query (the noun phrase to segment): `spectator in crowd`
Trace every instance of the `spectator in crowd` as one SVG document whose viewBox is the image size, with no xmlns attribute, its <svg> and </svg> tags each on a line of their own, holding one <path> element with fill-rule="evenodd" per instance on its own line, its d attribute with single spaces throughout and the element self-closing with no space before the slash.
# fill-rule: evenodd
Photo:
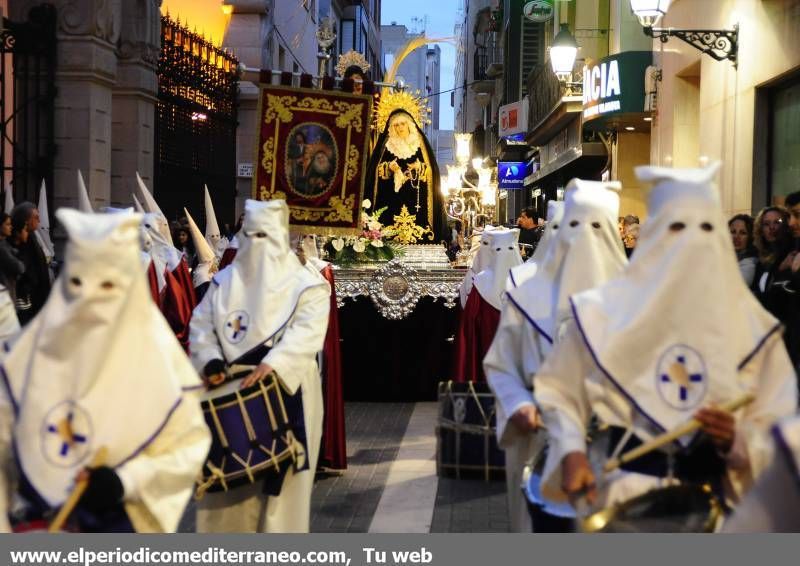
<svg viewBox="0 0 800 566">
<path fill-rule="evenodd" d="M 517 220 L 517 225 L 520 229 L 519 242 L 523 251 L 523 257 L 526 259 L 532 256 L 538 242 L 541 237 L 542 231 L 537 224 L 536 208 L 532 207 L 528 207 L 522 210 Z"/>
<path fill-rule="evenodd" d="M 728 224 L 737 258 L 740 271 L 745 282 L 750 287 L 753 282 L 758 261 L 758 254 L 755 248 L 753 235 L 754 227 L 754 222 L 752 216 L 745 214 L 737 214 L 730 219 Z"/>
<path fill-rule="evenodd" d="M 785 207 L 779 206 L 770 206 L 765 208 L 757 215 L 754 225 L 754 241 L 758 254 L 758 260 L 752 286 L 753 291 L 757 297 L 768 310 L 772 311 L 765 301 L 765 295 L 774 276 L 774 271 L 781 263 L 790 250 L 791 244 L 791 237 L 788 226 L 789 214 Z"/>
<path fill-rule="evenodd" d="M 11 217 L 5 213 L 0 213 L 0 285 L 5 286 L 13 302 L 16 298 L 16 282 L 18 277 L 24 273 L 25 267 L 23 263 L 18 259 L 16 249 L 10 245 L 9 239 L 12 237 L 12 226 Z"/>
<path fill-rule="evenodd" d="M 173 240 L 177 249 L 182 252 L 186 260 L 188 266 L 194 267 L 196 258 L 196 253 L 189 229 L 185 226 L 181 224 L 173 229 Z"/>
<path fill-rule="evenodd" d="M 623 218 L 622 225 L 622 237 L 625 250 L 627 257 L 631 256 L 638 240 L 639 234 L 640 222 L 638 217 L 633 215 L 627 215 Z"/>
<path fill-rule="evenodd" d="M 14 207 L 11 213 L 12 223 L 12 244 L 18 252 L 18 257 L 25 267 L 25 272 L 19 279 L 17 283 L 17 308 L 23 311 L 22 315 L 18 312 L 20 323 L 23 325 L 37 314 L 47 300 L 51 286 L 49 270 L 46 258 L 34 235 L 40 224 L 39 213 L 35 205 L 29 202 L 22 202 Z M 21 287 L 25 292 L 20 292 Z"/>
<path fill-rule="evenodd" d="M 785 234 L 781 250 L 769 274 L 767 286 L 762 299 L 764 306 L 784 324 L 784 340 L 792 362 L 797 367 L 800 362 L 800 254 L 800 197 L 799 190 L 786 196 L 785 203 L 786 207 L 783 226 Z"/>
</svg>

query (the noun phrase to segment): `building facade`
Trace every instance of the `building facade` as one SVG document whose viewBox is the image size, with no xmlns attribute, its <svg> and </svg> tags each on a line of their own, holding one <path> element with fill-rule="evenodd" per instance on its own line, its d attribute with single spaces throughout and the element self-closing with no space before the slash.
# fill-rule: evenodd
<svg viewBox="0 0 800 566">
<path fill-rule="evenodd" d="M 136 182 L 134 173 L 139 172 L 147 184 L 152 185 L 154 164 L 153 152 L 155 109 L 157 98 L 157 67 L 160 37 L 160 0 L 142 0 L 135 2 L 108 2 L 101 0 L 18 0 L 4 3 L 8 20 L 19 23 L 27 22 L 37 10 L 52 10 L 55 41 L 53 55 L 55 62 L 49 99 L 27 106 L 27 110 L 36 114 L 37 119 L 50 120 L 46 112 L 52 113 L 51 130 L 36 138 L 37 147 L 28 147 L 25 158 L 34 158 L 40 164 L 31 177 L 17 177 L 12 185 L 15 201 L 37 200 L 41 179 L 47 180 L 51 212 L 60 206 L 75 206 L 77 202 L 76 170 L 82 170 L 92 204 L 97 209 L 107 205 L 129 206 Z M 33 101 L 20 98 L 9 102 L 15 105 L 24 105 Z M 21 148 L 32 140 L 19 138 L 14 141 Z M 23 80 L 22 70 L 17 68 L 15 81 Z"/>
<path fill-rule="evenodd" d="M 776 0 L 756 2 L 748 0 L 711 0 L 702 2 L 675 0 L 659 27 L 724 29 L 739 25 L 737 66 L 728 61 L 717 61 L 675 38 L 665 43 L 653 42 L 654 60 L 661 73 L 656 85 L 657 91 L 650 156 L 653 163 L 669 166 L 697 166 L 698 159 L 723 161 L 719 177 L 723 207 L 728 214 L 756 212 L 768 204 L 782 202 L 786 194 L 800 189 L 800 38 L 800 0 Z"/>
<path fill-rule="evenodd" d="M 634 166 L 649 163 L 651 113 L 646 106 L 649 77 L 653 73 L 651 43 L 631 11 L 628 0 L 601 0 L 589 3 L 554 3 L 553 18 L 547 24 L 550 30 L 546 35 L 546 48 L 562 25 L 566 26 L 580 45 L 570 84 L 560 83 L 552 71 L 549 58 L 534 66 L 527 78 L 529 102 L 529 126 L 526 140 L 531 148 L 528 157 L 529 174 L 525 181 L 526 201 L 544 217 L 547 200 L 561 198 L 565 187 L 571 178 L 619 180 L 623 183 L 620 213 L 642 216 L 646 213 L 642 190 L 633 172 Z"/>
<path fill-rule="evenodd" d="M 332 75 L 338 56 L 343 53 L 353 50 L 362 53 L 370 65 L 369 78 L 374 81 L 380 81 L 384 71 L 381 59 L 380 26 L 381 10 L 381 0 L 350 1 L 346 0 L 319 0 L 319 16 L 332 18 L 337 32 L 337 40 L 331 50 L 331 58 L 328 64 L 328 73 Z"/>
</svg>

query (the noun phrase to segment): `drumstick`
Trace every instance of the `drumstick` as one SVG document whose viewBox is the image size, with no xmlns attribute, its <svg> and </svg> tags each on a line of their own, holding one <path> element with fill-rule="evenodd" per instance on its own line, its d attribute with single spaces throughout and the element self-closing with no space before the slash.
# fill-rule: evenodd
<svg viewBox="0 0 800 566">
<path fill-rule="evenodd" d="M 687 434 L 695 431 L 701 427 L 700 421 L 692 419 L 687 422 L 644 443 L 620 456 L 619 458 L 610 460 L 604 465 L 604 472 L 608 473 L 627 463 L 664 446 Z M 754 401 L 755 397 L 751 392 L 718 407 L 723 411 L 732 412 Z"/>
<path fill-rule="evenodd" d="M 55 518 L 48 528 L 48 533 L 60 532 L 62 527 L 73 511 L 88 486 L 89 480 L 89 476 L 86 478 L 78 481 L 74 487 L 69 497 L 60 509 Z M 103 445 L 96 452 L 88 468 L 97 468 L 104 465 L 107 458 L 107 448 Z"/>
</svg>

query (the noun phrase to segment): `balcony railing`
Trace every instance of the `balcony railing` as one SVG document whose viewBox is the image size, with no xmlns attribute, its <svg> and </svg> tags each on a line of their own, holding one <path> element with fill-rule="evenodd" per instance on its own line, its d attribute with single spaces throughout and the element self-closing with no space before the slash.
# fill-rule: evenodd
<svg viewBox="0 0 800 566">
<path fill-rule="evenodd" d="M 580 96 L 582 91 L 580 84 L 574 83 L 569 87 L 559 81 L 553 72 L 549 59 L 543 64 L 537 65 L 532 69 L 527 78 L 527 86 L 529 97 L 529 123 L 532 128 L 542 121 L 553 109 L 562 97 L 569 95 L 575 95 Z M 584 65 L 584 60 L 577 60 L 574 69 L 582 69 Z M 580 72 L 573 70 L 573 78 L 580 81 Z"/>
</svg>

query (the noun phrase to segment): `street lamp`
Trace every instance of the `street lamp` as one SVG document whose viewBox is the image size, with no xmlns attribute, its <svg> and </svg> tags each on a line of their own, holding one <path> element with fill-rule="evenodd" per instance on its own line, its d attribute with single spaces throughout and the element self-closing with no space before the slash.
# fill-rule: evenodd
<svg viewBox="0 0 800 566">
<path fill-rule="evenodd" d="M 654 27 L 669 8 L 672 0 L 630 0 L 631 9 L 637 17 L 644 29 L 645 34 L 664 43 L 668 41 L 669 37 L 676 37 L 718 61 L 729 60 L 737 67 L 738 42 L 738 24 L 731 30 L 701 29 L 691 30 L 668 28 L 658 28 Z"/>
<path fill-rule="evenodd" d="M 567 24 L 562 23 L 559 33 L 555 36 L 550 51 L 550 59 L 552 68 L 558 79 L 563 82 L 567 82 L 571 81 L 574 64 L 577 54 L 578 46 L 577 42 L 570 32 Z"/>
<path fill-rule="evenodd" d="M 659 21 L 666 13 L 670 5 L 672 0 L 630 0 L 631 8 L 642 26 L 646 28 L 651 28 L 656 25 Z"/>
</svg>

